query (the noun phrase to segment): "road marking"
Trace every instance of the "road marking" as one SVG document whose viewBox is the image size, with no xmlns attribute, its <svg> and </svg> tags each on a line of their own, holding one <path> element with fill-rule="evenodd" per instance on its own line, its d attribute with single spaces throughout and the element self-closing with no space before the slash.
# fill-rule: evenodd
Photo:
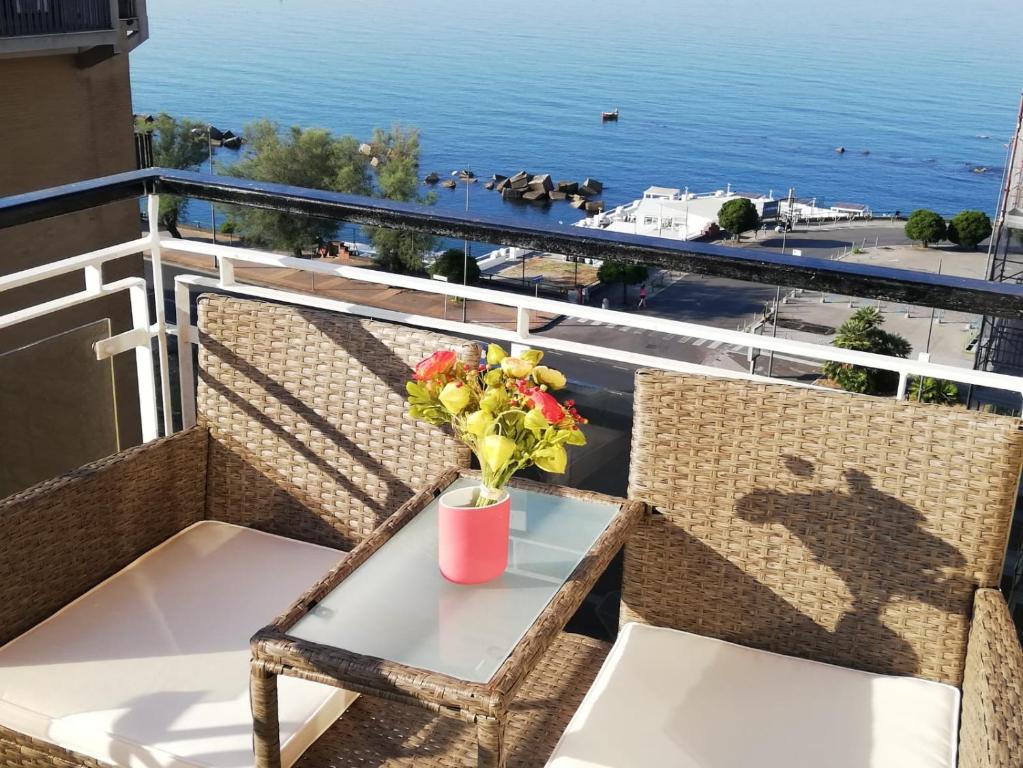
<svg viewBox="0 0 1023 768">
<path fill-rule="evenodd" d="M 700 338 L 699 339 L 695 339 L 692 343 L 696 346 L 702 346 L 706 343 L 706 339 Z"/>
<path fill-rule="evenodd" d="M 718 349 L 723 343 L 724 342 L 718 341 L 712 341 L 708 346 L 708 348 L 713 349 Z"/>
</svg>

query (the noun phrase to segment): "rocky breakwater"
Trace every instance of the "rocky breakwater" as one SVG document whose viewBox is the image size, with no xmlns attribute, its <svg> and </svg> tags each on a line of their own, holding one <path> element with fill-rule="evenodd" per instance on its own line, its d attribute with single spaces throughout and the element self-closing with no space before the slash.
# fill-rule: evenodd
<svg viewBox="0 0 1023 768">
<path fill-rule="evenodd" d="M 525 171 L 520 171 L 510 176 L 495 174 L 484 186 L 500 193 L 504 200 L 514 202 L 522 202 L 540 205 L 548 205 L 554 202 L 563 201 L 591 215 L 602 212 L 604 208 L 603 200 L 596 199 L 603 191 L 602 183 L 589 177 L 581 182 L 564 180 L 555 182 L 549 174 L 531 174 Z"/>
</svg>

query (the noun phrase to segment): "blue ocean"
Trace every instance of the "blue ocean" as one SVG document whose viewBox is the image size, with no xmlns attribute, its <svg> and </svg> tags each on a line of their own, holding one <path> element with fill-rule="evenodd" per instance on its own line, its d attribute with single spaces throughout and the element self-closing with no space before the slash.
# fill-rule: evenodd
<svg viewBox="0 0 1023 768">
<path fill-rule="evenodd" d="M 627 3 L 576 0 L 496 2 L 446 0 L 148 0 L 152 37 L 131 55 L 134 109 L 196 118 L 239 133 L 255 118 L 367 137 L 374 127 L 401 124 L 421 129 L 424 173 L 469 167 L 482 176 L 526 170 L 567 179 L 595 178 L 603 182 L 608 207 L 636 198 L 649 185 L 684 187 L 700 192 L 722 188 L 783 194 L 793 186 L 798 196 L 869 204 L 877 212 L 929 207 L 950 214 L 967 207 L 994 211 L 1023 84 L 1023 4 L 1009 0 L 862 0 L 858 2 L 637 0 Z M 541 208 L 504 203 L 498 195 L 474 184 L 469 204 L 474 212 L 573 221 L 580 213 L 564 204 Z M 464 186 L 454 190 L 438 189 L 440 207 L 464 208 Z M 619 122 L 601 122 L 602 110 L 620 109 Z M 218 150 L 217 160 L 230 161 L 230 150 Z"/>
</svg>

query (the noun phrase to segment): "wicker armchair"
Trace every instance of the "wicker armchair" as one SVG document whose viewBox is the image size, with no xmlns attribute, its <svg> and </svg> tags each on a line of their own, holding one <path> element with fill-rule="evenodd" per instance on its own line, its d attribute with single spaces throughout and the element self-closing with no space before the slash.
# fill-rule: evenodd
<svg viewBox="0 0 1023 768">
<path fill-rule="evenodd" d="M 462 347 L 466 361 L 478 362 L 477 346 L 418 330 L 313 311 L 209 295 L 199 302 L 200 354 L 198 426 L 108 458 L 0 501 L 0 645 L 18 636 L 179 531 L 200 520 L 219 520 L 348 551 L 400 506 L 449 467 L 468 467 L 470 453 L 450 435 L 412 420 L 406 415 L 404 386 L 412 364 L 442 346 Z M 103 764 L 0 727 L 0 766 L 97 766 Z"/>
<path fill-rule="evenodd" d="M 629 495 L 657 508 L 626 546 L 622 619 L 678 629 L 747 646 L 878 673 L 920 677 L 961 687 L 960 768 L 1019 767 L 1023 754 L 1023 653 L 998 586 L 1023 457 L 1023 437 L 1018 420 L 958 409 L 770 385 L 692 377 L 656 371 L 640 371 L 637 380 Z"/>
</svg>

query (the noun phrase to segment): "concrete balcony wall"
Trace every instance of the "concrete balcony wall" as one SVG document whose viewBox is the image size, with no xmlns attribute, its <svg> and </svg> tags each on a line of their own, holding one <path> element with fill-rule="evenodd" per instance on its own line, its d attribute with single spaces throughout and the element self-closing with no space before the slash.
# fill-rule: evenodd
<svg viewBox="0 0 1023 768">
<path fill-rule="evenodd" d="M 128 56 L 115 56 L 83 70 L 72 55 L 0 59 L 0 103 L 5 117 L 0 122 L 0 197 L 134 169 L 135 165 Z M 137 204 L 127 201 L 0 231 L 0 273 L 6 274 L 139 237 L 139 218 Z M 129 306 L 125 296 L 114 296 L 0 331 L 0 353 L 23 347 L 108 317 L 114 334 L 130 328 Z M 81 274 L 74 274 L 0 294 L 0 313 L 10 312 L 84 288 Z M 117 398 L 120 446 L 125 447 L 141 442 L 137 396 L 124 395 Z M 122 355 L 115 361 L 115 380 L 118 393 L 136 392 L 134 360 Z M 108 280 L 142 273 L 141 257 L 132 257 L 108 264 L 103 272 Z M 69 449 L 59 462 L 66 470 L 81 464 L 82 457 Z M 4 440 L 0 446 L 0 464 L 7 459 L 3 452 L 24 450 L 17 440 Z M 68 411 L 65 421 L 69 429 L 87 429 L 77 414 Z M 77 384 L 57 367 L 50 375 L 72 387 Z"/>
</svg>

